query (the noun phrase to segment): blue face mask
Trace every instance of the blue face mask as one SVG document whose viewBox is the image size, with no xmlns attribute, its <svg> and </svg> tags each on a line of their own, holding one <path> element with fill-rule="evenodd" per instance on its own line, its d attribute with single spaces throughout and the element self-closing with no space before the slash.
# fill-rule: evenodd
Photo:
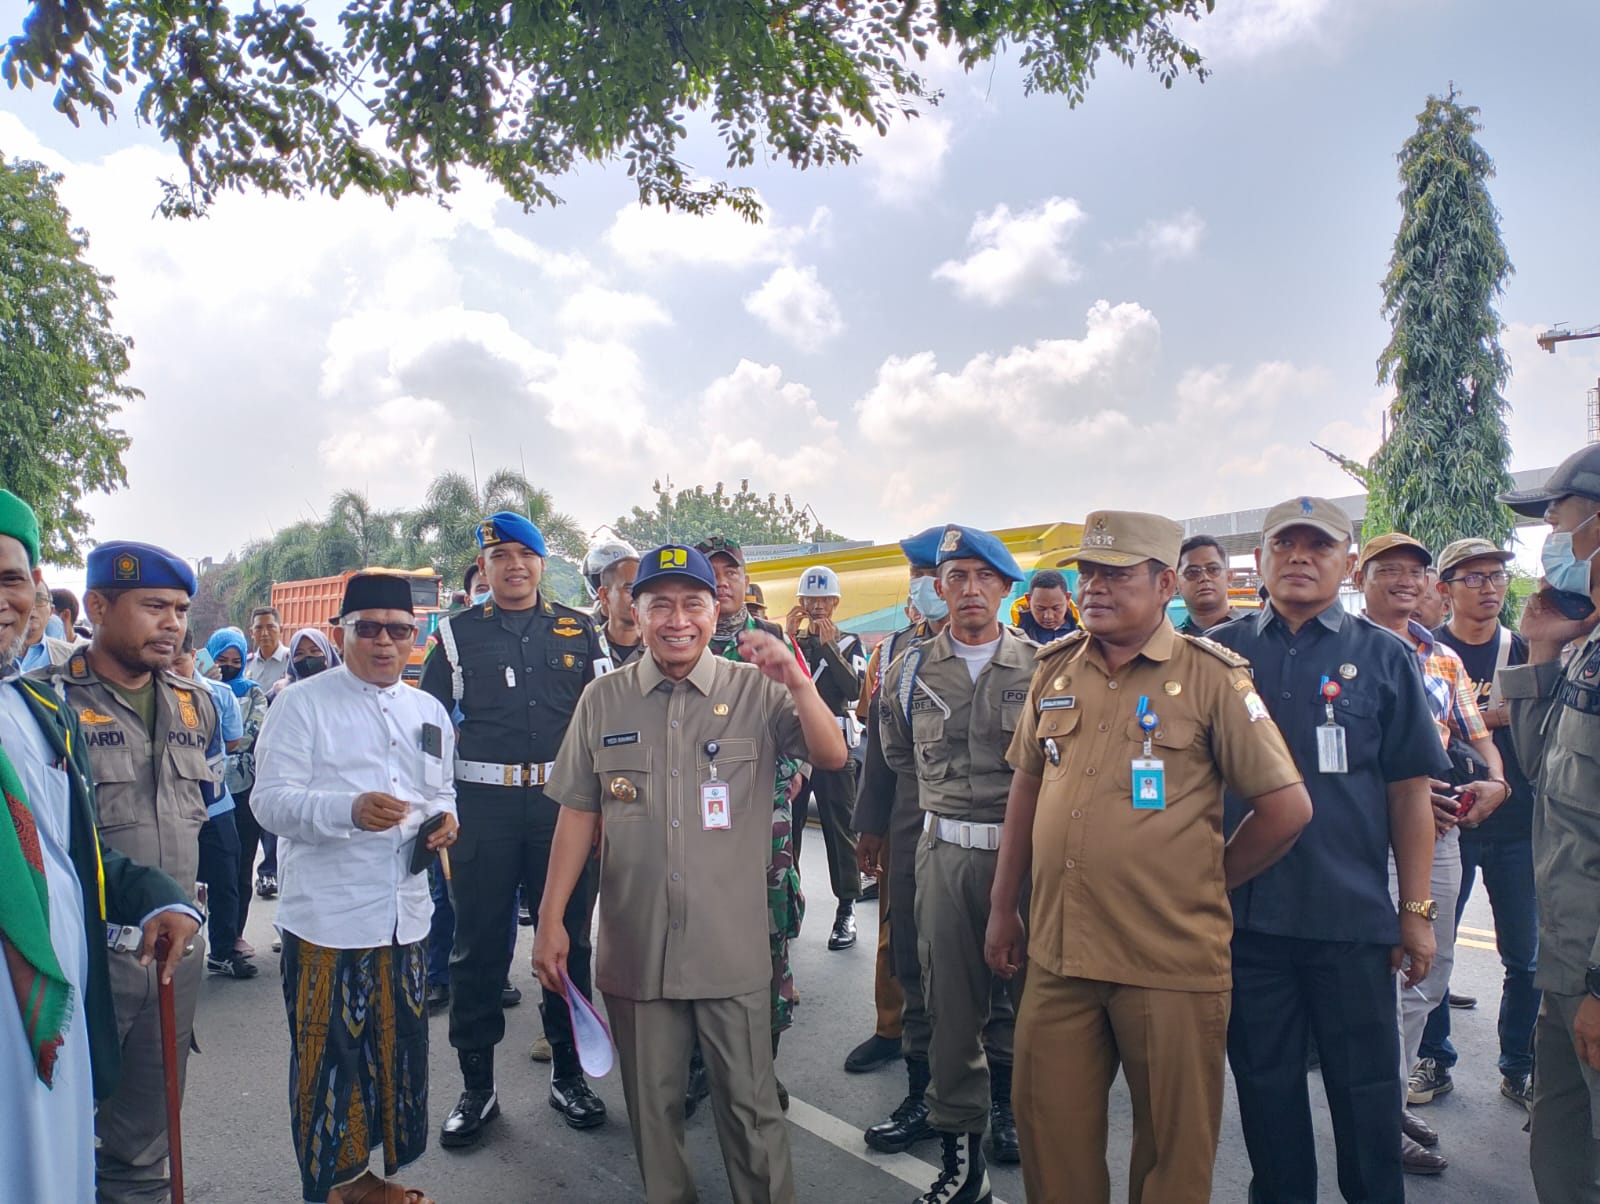
<svg viewBox="0 0 1600 1204">
<path fill-rule="evenodd" d="M 910 584 L 910 599 L 913 606 L 927 619 L 931 621 L 942 620 L 948 616 L 949 610 L 947 603 L 936 592 L 934 578 L 925 576 L 913 579 Z"/>
<path fill-rule="evenodd" d="M 488 589 L 482 589 L 473 593 L 471 599 L 472 605 L 478 605 L 490 599 L 492 595 L 492 591 Z"/>
<path fill-rule="evenodd" d="M 1542 547 L 1541 556 L 1544 577 L 1552 589 L 1587 597 L 1590 592 L 1591 561 L 1600 548 L 1579 560 L 1573 550 L 1573 532 L 1552 532 L 1546 539 Z M 1596 516 L 1591 516 L 1585 523 L 1593 521 Z"/>
</svg>

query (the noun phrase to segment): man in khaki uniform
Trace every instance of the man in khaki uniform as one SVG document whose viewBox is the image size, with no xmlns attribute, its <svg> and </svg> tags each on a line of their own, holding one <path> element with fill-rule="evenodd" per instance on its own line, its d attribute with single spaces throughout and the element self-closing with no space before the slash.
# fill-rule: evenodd
<svg viewBox="0 0 1600 1204">
<path fill-rule="evenodd" d="M 596 983 L 605 996 L 647 1201 L 662 1204 L 696 1198 L 684 1148 L 684 1100 L 691 1046 L 698 1037 L 708 1071 L 713 1111 L 734 1200 L 786 1203 L 796 1194 L 771 1053 L 771 975 L 766 876 L 772 841 L 772 767 L 780 755 L 806 759 L 820 768 L 840 768 L 849 756 L 842 732 L 798 661 L 778 637 L 755 629 L 739 635 L 740 664 L 707 651 L 717 618 L 715 574 L 703 554 L 669 545 L 645 554 L 635 583 L 634 606 L 648 654 L 590 684 L 581 697 L 545 791 L 561 805 L 534 949 L 535 969 L 547 990 L 562 992 L 569 940 L 560 920 L 603 818 Z"/>
<path fill-rule="evenodd" d="M 39 671 L 78 715 L 92 771 L 101 840 L 134 861 L 163 870 L 191 897 L 194 892 L 201 827 L 208 815 L 202 785 L 215 779 L 205 754 L 218 718 L 208 690 L 168 670 L 180 646 L 196 581 L 188 563 L 158 548 L 136 543 L 107 542 L 88 556 L 86 608 L 95 628 L 92 644 L 76 651 L 65 665 Z M 97 1110 L 97 1197 L 101 1204 L 166 1200 L 169 1194 L 165 1100 L 155 966 L 142 966 L 134 953 L 111 952 L 110 978 L 122 1045 L 122 1074 L 116 1090 Z M 186 1067 L 204 958 L 194 953 L 184 958 L 174 975 L 180 1085 Z"/>
<path fill-rule="evenodd" d="M 1209 1199 L 1222 1110 L 1224 1056 L 1230 1000 L 1231 889 L 1283 856 L 1310 818 L 1311 804 L 1291 755 L 1255 691 L 1244 659 L 1208 641 L 1177 634 L 1165 613 L 1176 588 L 1181 527 L 1155 515 L 1102 510 L 1087 517 L 1084 546 L 1062 562 L 1079 564 L 1077 599 L 1085 630 L 1043 650 L 1009 754 L 1014 769 L 985 951 L 994 971 L 1010 978 L 1031 958 L 1016 1034 L 1017 1070 L 1015 1094 L 1028 1199 L 1108 1202 L 1107 1095 L 1120 1063 L 1132 1096 L 1134 1125 L 1130 1204 L 1203 1204 Z M 1223 846 L 1223 783 L 1247 800 L 1253 814 Z M 1031 872 L 1030 932 L 1025 936 L 1018 900 Z"/>
<path fill-rule="evenodd" d="M 1022 572 L 1005 546 L 989 532 L 949 525 L 937 545 L 938 591 L 950 608 L 950 623 L 939 635 L 900 654 L 886 676 L 880 714 L 883 755 L 891 770 L 915 776 L 925 824 L 916 850 L 915 909 L 924 996 L 931 1026 L 929 1122 L 943 1140 L 943 1168 L 922 1200 L 926 1204 L 979 1204 L 991 1195 L 980 1138 L 989 1121 L 996 1160 L 1015 1161 L 1015 1124 L 1011 1116 L 1011 1016 L 997 1024 L 990 1001 L 996 979 L 982 955 L 991 887 L 1012 770 L 1004 757 L 1022 713 L 1036 646 L 997 621 L 1001 603 Z"/>
</svg>

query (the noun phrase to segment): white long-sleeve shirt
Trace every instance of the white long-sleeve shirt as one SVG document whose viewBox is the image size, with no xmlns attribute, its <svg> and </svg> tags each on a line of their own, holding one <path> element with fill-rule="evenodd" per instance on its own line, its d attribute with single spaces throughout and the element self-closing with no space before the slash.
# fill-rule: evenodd
<svg viewBox="0 0 1600 1204">
<path fill-rule="evenodd" d="M 341 665 L 286 689 L 269 712 L 256 743 L 256 780 L 250 804 L 261 826 L 279 835 L 280 894 L 276 926 L 309 942 L 331 948 L 355 949 L 421 941 L 428 932 L 432 908 L 425 874 L 409 874 L 411 851 L 424 818 L 439 811 L 455 812 L 453 773 L 455 738 L 449 715 L 432 696 L 402 683 L 383 688 L 367 684 Z M 355 797 L 369 791 L 383 792 L 414 805 L 403 824 L 377 833 L 357 828 L 350 817 Z M 436 725 L 441 735 L 441 754 L 436 760 L 423 751 L 424 724 Z"/>
</svg>

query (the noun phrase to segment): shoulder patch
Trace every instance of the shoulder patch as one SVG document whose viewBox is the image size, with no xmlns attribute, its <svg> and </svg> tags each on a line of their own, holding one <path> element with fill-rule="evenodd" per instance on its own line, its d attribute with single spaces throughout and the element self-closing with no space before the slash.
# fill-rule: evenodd
<svg viewBox="0 0 1600 1204">
<path fill-rule="evenodd" d="M 1204 636 L 1186 636 L 1180 634 L 1180 638 L 1215 657 L 1231 668 L 1247 668 L 1250 663 L 1247 658 L 1219 643 Z"/>
<path fill-rule="evenodd" d="M 86 657 L 80 653 L 75 655 L 69 660 L 67 668 L 70 675 L 77 678 L 87 677 L 88 671 Z"/>
<path fill-rule="evenodd" d="M 1057 655 L 1071 651 L 1081 651 L 1088 638 L 1088 632 L 1080 628 L 1067 635 L 1039 648 L 1035 655 L 1035 660 L 1042 663 Z"/>
<path fill-rule="evenodd" d="M 85 726 L 98 726 L 116 723 L 114 717 L 97 712 L 91 706 L 85 706 L 78 714 L 80 723 Z"/>
</svg>

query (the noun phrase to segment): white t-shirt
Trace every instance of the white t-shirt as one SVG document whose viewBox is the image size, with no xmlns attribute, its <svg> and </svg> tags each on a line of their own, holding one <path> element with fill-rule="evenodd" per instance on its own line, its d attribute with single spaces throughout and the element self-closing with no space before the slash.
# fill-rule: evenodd
<svg viewBox="0 0 1600 1204">
<path fill-rule="evenodd" d="M 974 684 L 983 669 L 993 657 L 1000 643 L 1000 636 L 986 643 L 974 645 L 966 644 L 952 637 L 951 646 L 956 655 L 964 661 Z"/>
</svg>

